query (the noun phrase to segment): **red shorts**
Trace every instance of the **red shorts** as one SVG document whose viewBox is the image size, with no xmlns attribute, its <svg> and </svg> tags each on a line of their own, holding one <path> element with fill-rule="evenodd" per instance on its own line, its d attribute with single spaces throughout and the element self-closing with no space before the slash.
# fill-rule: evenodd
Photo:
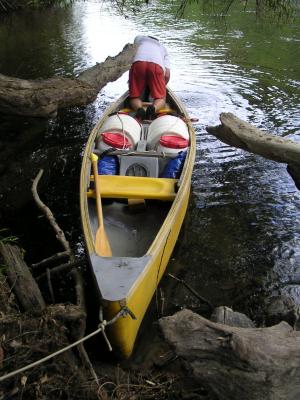
<svg viewBox="0 0 300 400">
<path fill-rule="evenodd" d="M 129 97 L 134 98 L 141 97 L 142 94 L 147 85 L 150 90 L 151 96 L 155 99 L 166 98 L 166 85 L 164 73 L 163 68 L 159 65 L 151 62 L 141 61 L 137 61 L 133 63 L 129 72 Z"/>
</svg>

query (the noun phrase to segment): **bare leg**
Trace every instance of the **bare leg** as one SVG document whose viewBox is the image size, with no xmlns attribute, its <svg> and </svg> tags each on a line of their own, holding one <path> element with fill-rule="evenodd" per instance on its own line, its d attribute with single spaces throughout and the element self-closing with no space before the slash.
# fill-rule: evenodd
<svg viewBox="0 0 300 400">
<path fill-rule="evenodd" d="M 130 98 L 130 104 L 133 110 L 135 110 L 135 111 L 142 107 L 142 100 L 139 98 Z"/>
<path fill-rule="evenodd" d="M 154 106 L 156 111 L 157 111 L 164 107 L 166 102 L 166 99 L 165 98 L 161 98 L 159 99 L 155 99 L 153 103 Z"/>
</svg>

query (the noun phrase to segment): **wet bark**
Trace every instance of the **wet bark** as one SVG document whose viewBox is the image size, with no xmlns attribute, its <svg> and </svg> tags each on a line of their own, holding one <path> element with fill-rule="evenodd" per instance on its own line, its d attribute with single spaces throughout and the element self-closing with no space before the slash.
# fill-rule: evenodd
<svg viewBox="0 0 300 400">
<path fill-rule="evenodd" d="M 167 341 L 173 345 L 177 354 L 185 360 L 187 367 L 199 382 L 210 388 L 216 395 L 218 399 L 244 400 L 290 400 L 300 398 L 300 332 L 293 330 L 285 321 L 270 328 L 240 328 L 212 322 L 188 310 L 183 310 L 173 316 L 160 319 L 160 325 Z"/>
<path fill-rule="evenodd" d="M 101 89 L 108 83 L 118 79 L 125 72 L 129 69 L 134 53 L 134 46 L 128 43 L 119 54 L 114 57 L 108 57 L 105 61 L 83 71 L 77 78 L 73 79 L 58 77 L 42 80 L 27 80 L 6 76 L 0 74 L 0 112 L 2 113 L 38 117 L 47 117 L 55 115 L 58 109 L 73 106 L 79 106 L 88 104 L 94 100 Z"/>
<path fill-rule="evenodd" d="M 300 187 L 300 143 L 271 134 L 262 131 L 250 124 L 242 120 L 230 113 L 221 113 L 220 117 L 221 125 L 207 127 L 207 131 L 215 136 L 226 144 L 254 153 L 275 161 L 288 164 L 288 171 L 294 180 L 298 188 Z"/>
<path fill-rule="evenodd" d="M 45 307 L 45 303 L 41 293 L 37 284 L 23 259 L 21 251 L 18 247 L 8 244 L 4 244 L 0 242 L 0 254 L 2 257 L 5 268 L 8 281 L 17 299 L 23 310 L 35 315 L 40 314 Z"/>
</svg>

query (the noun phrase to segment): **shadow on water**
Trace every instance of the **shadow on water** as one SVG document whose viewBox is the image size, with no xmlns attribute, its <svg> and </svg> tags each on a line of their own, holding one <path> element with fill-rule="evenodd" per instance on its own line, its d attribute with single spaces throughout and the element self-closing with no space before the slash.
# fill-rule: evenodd
<svg viewBox="0 0 300 400">
<path fill-rule="evenodd" d="M 79 252 L 83 245 L 76 242 L 79 240 L 81 230 L 79 214 L 79 179 L 82 150 L 91 127 L 89 122 L 93 117 L 87 118 L 87 113 L 93 113 L 93 106 L 86 109 L 75 109 L 60 112 L 55 120 L 20 118 L 5 116 L 0 124 L 2 135 L 1 146 L 2 150 L 1 159 L 2 164 L 0 180 L 2 224 L 10 227 L 20 239 L 23 245 L 39 249 L 39 254 L 30 253 L 31 261 L 42 256 L 48 256 L 47 251 L 54 251 L 48 244 L 49 239 L 52 245 L 55 239 L 51 241 L 51 229 L 34 201 L 31 191 L 32 182 L 41 168 L 44 172 L 38 186 L 38 192 L 43 202 L 51 209 L 59 224 Z"/>
</svg>

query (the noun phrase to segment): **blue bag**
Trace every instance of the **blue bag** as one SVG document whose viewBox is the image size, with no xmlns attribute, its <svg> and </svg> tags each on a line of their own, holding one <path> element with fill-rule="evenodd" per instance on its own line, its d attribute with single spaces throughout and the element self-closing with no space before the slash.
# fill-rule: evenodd
<svg viewBox="0 0 300 400">
<path fill-rule="evenodd" d="M 119 171 L 119 164 L 118 157 L 114 156 L 103 156 L 105 157 L 99 159 L 98 162 L 98 174 L 101 175 L 118 175 Z"/>
<path fill-rule="evenodd" d="M 177 156 L 169 161 L 166 166 L 161 176 L 161 177 L 166 178 L 171 178 L 175 179 L 179 178 L 181 172 L 183 167 L 187 152 L 185 151 L 180 151 Z"/>
</svg>

